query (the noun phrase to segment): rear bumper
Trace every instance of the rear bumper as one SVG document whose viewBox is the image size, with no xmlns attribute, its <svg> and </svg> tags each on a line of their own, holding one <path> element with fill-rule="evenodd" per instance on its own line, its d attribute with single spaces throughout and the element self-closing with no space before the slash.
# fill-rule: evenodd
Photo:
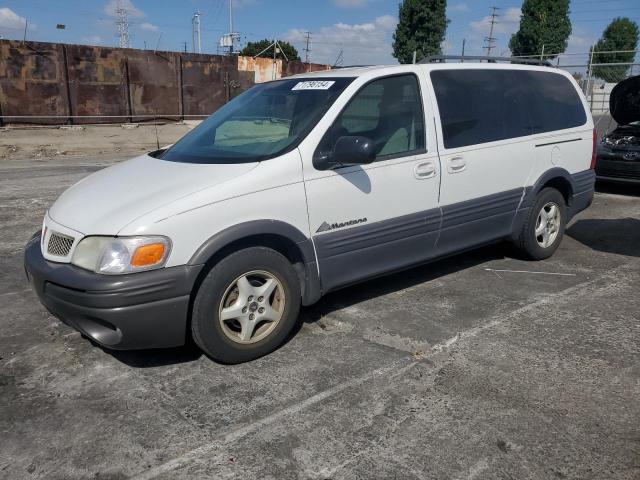
<svg viewBox="0 0 640 480">
<path fill-rule="evenodd" d="M 573 193 L 568 206 L 570 218 L 567 221 L 578 213 L 589 207 L 593 201 L 595 190 L 595 180 L 596 178 L 594 170 L 588 170 L 571 175 Z"/>
<path fill-rule="evenodd" d="M 27 277 L 43 305 L 60 320 L 83 333 L 101 345 L 113 349 L 136 349 L 169 347 L 182 345 L 185 341 L 190 297 L 191 291 L 202 266 L 180 266 L 120 276 L 99 275 L 71 265 L 49 262 L 43 258 L 40 247 L 40 236 L 36 235 L 27 244 L 24 258 Z"/>
</svg>

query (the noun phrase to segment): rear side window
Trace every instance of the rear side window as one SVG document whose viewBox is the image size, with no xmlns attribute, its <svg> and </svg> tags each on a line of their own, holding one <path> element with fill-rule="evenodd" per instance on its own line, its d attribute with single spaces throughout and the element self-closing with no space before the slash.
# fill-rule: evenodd
<svg viewBox="0 0 640 480">
<path fill-rule="evenodd" d="M 425 150 L 425 140 L 424 117 L 418 82 L 415 75 L 408 74 L 383 78 L 370 82 L 358 91 L 345 108 L 338 116 L 323 138 L 318 147 L 317 154 L 322 155 L 331 153 L 338 139 L 343 136 L 365 136 L 374 142 L 377 160 L 393 156 L 406 155 Z"/>
<path fill-rule="evenodd" d="M 565 76 L 549 72 L 521 70 L 445 70 L 433 71 L 431 75 L 442 122 L 444 147 L 454 148 L 570 128 L 584 125 L 587 119 L 582 102 L 572 83 Z"/>
</svg>

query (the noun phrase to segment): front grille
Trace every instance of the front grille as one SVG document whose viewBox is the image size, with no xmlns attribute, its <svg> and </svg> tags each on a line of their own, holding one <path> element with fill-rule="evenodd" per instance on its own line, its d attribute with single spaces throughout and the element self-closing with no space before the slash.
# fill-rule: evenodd
<svg viewBox="0 0 640 480">
<path fill-rule="evenodd" d="M 74 238 L 56 232 L 52 232 L 49 238 L 49 241 L 47 247 L 47 252 L 51 255 L 55 256 L 66 257 L 70 252 L 72 246 L 74 242 Z"/>
<path fill-rule="evenodd" d="M 633 162 L 618 160 L 601 160 L 599 159 L 596 165 L 596 175 L 603 177 L 610 177 L 623 178 L 635 180 L 640 180 L 640 162 Z"/>
</svg>

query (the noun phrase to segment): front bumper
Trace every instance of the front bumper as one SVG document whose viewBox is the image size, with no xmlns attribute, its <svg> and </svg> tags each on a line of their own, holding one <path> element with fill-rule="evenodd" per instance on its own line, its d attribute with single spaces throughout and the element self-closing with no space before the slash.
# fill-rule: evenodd
<svg viewBox="0 0 640 480">
<path fill-rule="evenodd" d="M 596 173 L 597 179 L 601 180 L 636 183 L 640 183 L 640 160 L 628 161 L 623 159 L 621 155 L 617 156 L 611 155 L 606 156 L 602 155 L 598 157 L 596 164 Z"/>
<path fill-rule="evenodd" d="M 27 277 L 43 305 L 60 320 L 78 330 L 103 346 L 113 349 L 137 349 L 179 346 L 185 343 L 190 295 L 202 265 L 173 267 L 125 275 L 100 275 L 69 264 L 56 263 L 45 260 L 40 249 L 40 235 L 36 234 L 26 245 L 24 261 Z"/>
</svg>

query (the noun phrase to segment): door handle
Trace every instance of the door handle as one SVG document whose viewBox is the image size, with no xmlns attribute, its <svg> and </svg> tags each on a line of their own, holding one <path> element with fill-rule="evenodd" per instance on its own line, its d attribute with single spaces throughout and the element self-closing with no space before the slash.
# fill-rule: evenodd
<svg viewBox="0 0 640 480">
<path fill-rule="evenodd" d="M 421 179 L 433 178 L 436 174 L 436 170 L 435 165 L 431 162 L 424 162 L 416 165 L 414 169 L 414 174 L 416 178 Z"/>
<path fill-rule="evenodd" d="M 466 163 L 462 157 L 452 157 L 448 162 L 448 167 L 447 169 L 449 173 L 458 173 L 463 171 L 466 170 Z"/>
</svg>

